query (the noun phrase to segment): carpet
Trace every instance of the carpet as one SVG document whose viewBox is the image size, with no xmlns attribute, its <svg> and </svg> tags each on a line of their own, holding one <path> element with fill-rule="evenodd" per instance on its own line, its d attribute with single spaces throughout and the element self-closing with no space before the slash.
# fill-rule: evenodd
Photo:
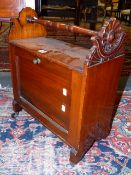
<svg viewBox="0 0 131 175">
<path fill-rule="evenodd" d="M 0 32 L 0 71 L 9 71 L 10 69 L 9 57 L 8 48 L 8 39 L 9 28 L 7 24 L 5 24 Z M 75 40 L 74 34 L 69 32 L 65 32 L 56 30 L 52 30 L 48 27 L 47 29 L 48 33 L 49 36 L 55 38 L 65 41 L 70 43 L 77 44 L 84 47 L 90 48 L 90 44 L 89 37 L 81 35 L 77 35 Z M 125 61 L 122 72 L 122 75 L 127 75 L 127 76 L 131 74 L 131 27 L 127 26 L 126 27 L 123 23 L 122 26 L 122 27 L 124 31 L 125 31 L 127 35 L 126 34 L 125 46 L 126 44 L 125 51 L 126 49 Z M 98 31 L 100 29 L 102 24 L 99 24 L 96 27 Z M 83 24 L 82 27 L 88 27 L 87 24 Z"/>
<path fill-rule="evenodd" d="M 19 116 L 15 119 L 11 118 L 12 108 L 12 97 L 13 99 L 12 90 L 4 88 L 0 90 L 0 175 L 110 175 L 131 175 L 131 109 L 131 91 L 125 91 L 122 95 L 122 97 L 114 119 L 112 129 L 110 135 L 105 139 L 95 142 L 92 148 L 88 151 L 83 159 L 76 165 L 70 164 L 69 159 L 70 148 L 65 144 L 57 137 L 44 127 L 36 120 L 29 115 L 24 111 L 20 112 Z"/>
</svg>

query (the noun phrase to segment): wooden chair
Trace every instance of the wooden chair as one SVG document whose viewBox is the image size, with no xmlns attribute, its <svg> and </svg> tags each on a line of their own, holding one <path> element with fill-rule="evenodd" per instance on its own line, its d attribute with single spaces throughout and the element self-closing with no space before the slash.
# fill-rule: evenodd
<svg viewBox="0 0 131 175">
<path fill-rule="evenodd" d="M 106 15 L 113 16 L 113 15 L 118 18 L 120 18 L 120 14 L 119 3 L 120 0 L 108 0 L 108 2 L 106 2 L 105 11 L 106 9 Z"/>
<path fill-rule="evenodd" d="M 90 24 L 90 28 L 93 29 L 95 29 L 95 27 L 97 20 L 97 10 L 98 0 L 87 0 L 89 1 L 85 0 L 82 0 L 80 6 L 81 6 L 80 9 L 81 13 L 80 14 L 82 19 L 83 17 L 84 21 L 89 23 Z"/>
<path fill-rule="evenodd" d="M 106 15 L 106 5 L 105 0 L 98 0 L 97 13 L 97 17 L 100 19 L 98 21 L 103 23 L 105 19 Z"/>
<path fill-rule="evenodd" d="M 131 22 L 131 9 L 123 9 L 125 10 L 121 10 L 121 20 L 126 21 L 124 22 L 128 22 L 129 25 Z"/>
<path fill-rule="evenodd" d="M 41 11 L 40 16 L 45 16 L 47 18 L 52 19 L 52 18 L 56 20 L 66 19 L 69 20 L 74 20 L 75 18 L 75 13 L 76 9 L 75 7 L 76 3 L 75 0 L 62 0 L 64 1 L 57 0 L 53 1 L 55 0 L 44 0 L 46 1 L 42 1 L 41 8 L 42 8 Z"/>
<path fill-rule="evenodd" d="M 101 14 L 102 13 L 103 17 L 104 15 L 103 14 L 105 14 L 105 2 L 101 0 L 98 0 L 98 10 Z"/>
<path fill-rule="evenodd" d="M 129 26 L 130 23 L 131 25 L 131 1 L 129 0 L 124 0 L 124 2 L 122 1 L 123 2 L 121 6 L 122 6 L 121 9 L 121 20 L 127 22 Z"/>
</svg>

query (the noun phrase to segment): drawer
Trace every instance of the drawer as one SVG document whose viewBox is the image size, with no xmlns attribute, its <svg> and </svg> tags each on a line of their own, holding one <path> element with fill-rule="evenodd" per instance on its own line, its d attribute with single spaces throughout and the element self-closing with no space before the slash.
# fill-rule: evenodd
<svg viewBox="0 0 131 175">
<path fill-rule="evenodd" d="M 28 101 L 38 109 L 49 116 L 52 119 L 67 130 L 68 130 L 69 126 L 70 107 L 71 103 L 71 91 L 70 87 L 71 81 L 71 70 L 68 69 L 55 63 L 51 62 L 45 58 L 38 58 L 41 60 L 40 64 L 34 64 L 34 60 L 39 59 L 26 51 L 22 51 L 18 49 L 16 54 L 17 64 L 17 68 L 19 72 L 18 74 L 19 76 L 19 82 L 20 96 L 21 96 Z"/>
</svg>

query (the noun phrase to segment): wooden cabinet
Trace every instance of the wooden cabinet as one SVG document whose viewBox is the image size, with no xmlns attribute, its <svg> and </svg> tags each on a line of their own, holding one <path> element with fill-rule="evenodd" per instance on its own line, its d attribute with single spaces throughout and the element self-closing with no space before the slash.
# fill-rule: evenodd
<svg viewBox="0 0 131 175">
<path fill-rule="evenodd" d="M 12 39 L 16 34 L 14 26 L 10 34 L 10 56 L 12 68 L 12 77 L 14 97 L 13 106 L 15 112 L 19 112 L 23 108 L 30 114 L 41 122 L 45 126 L 58 136 L 71 147 L 70 161 L 77 163 L 91 147 L 95 140 L 104 138 L 109 134 L 113 117 L 112 114 L 114 106 L 118 83 L 123 62 L 123 44 L 124 33 L 119 30 L 119 38 L 117 35 L 119 24 L 115 19 L 111 19 L 107 26 L 98 33 L 92 31 L 79 28 L 80 31 L 95 35 L 93 39 L 94 43 L 90 50 L 89 49 L 44 36 L 45 37 L 34 37 L 32 32 L 32 38 L 25 37 L 27 35 L 20 33 L 20 38 L 23 36 L 26 39 L 18 39 L 18 32 L 16 36 L 17 40 Z M 112 41 L 112 36 L 108 36 L 113 33 L 115 33 L 115 40 Z M 78 30 L 78 27 L 75 27 L 70 30 Z M 116 25 L 113 29 L 112 23 Z M 65 29 L 70 29 L 67 25 Z M 106 47 L 108 42 L 110 47 Z M 112 33 L 109 32 L 112 27 Z M 55 26 L 59 27 L 55 22 Z M 61 27 L 65 27 L 63 23 Z M 104 37 L 108 35 L 107 39 Z M 105 30 L 107 32 L 105 36 Z"/>
</svg>

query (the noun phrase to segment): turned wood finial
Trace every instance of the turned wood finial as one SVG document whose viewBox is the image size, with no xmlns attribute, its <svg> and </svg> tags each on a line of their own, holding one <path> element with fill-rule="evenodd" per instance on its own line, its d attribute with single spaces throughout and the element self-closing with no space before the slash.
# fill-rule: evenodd
<svg viewBox="0 0 131 175">
<path fill-rule="evenodd" d="M 97 34 L 97 35 L 91 38 L 92 42 L 93 42 L 93 46 L 91 49 L 91 53 L 87 59 L 87 65 L 90 66 L 94 65 L 95 64 L 99 64 L 114 58 L 119 57 L 124 55 L 124 46 L 123 42 L 125 37 L 125 33 L 122 31 L 120 23 L 116 18 L 111 18 L 110 20 L 106 21 L 105 22 L 102 28 Z"/>
</svg>

